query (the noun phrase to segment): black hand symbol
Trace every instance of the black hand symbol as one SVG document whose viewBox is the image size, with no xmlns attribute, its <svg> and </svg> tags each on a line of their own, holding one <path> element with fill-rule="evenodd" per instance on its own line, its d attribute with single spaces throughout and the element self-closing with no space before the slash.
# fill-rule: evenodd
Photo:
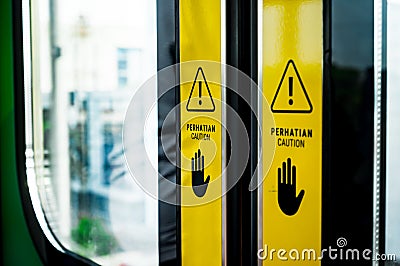
<svg viewBox="0 0 400 266">
<path fill-rule="evenodd" d="M 302 189 L 297 197 L 296 194 L 296 166 L 291 166 L 291 160 L 289 157 L 287 160 L 287 166 L 285 162 L 282 163 L 282 169 L 278 167 L 278 202 L 281 209 L 285 214 L 290 216 L 296 214 L 299 208 L 305 193 Z"/>
<path fill-rule="evenodd" d="M 201 155 L 201 152 L 199 148 L 198 153 L 195 152 L 195 156 L 192 160 L 192 187 L 195 194 L 199 197 L 203 197 L 206 192 L 210 178 L 209 174 L 204 182 L 204 155 Z"/>
</svg>

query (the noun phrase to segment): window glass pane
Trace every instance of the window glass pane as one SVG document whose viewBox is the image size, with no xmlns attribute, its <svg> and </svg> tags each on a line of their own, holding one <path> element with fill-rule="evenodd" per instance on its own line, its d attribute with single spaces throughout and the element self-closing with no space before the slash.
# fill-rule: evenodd
<svg viewBox="0 0 400 266">
<path fill-rule="evenodd" d="M 399 88 L 400 80 L 400 65 L 397 63 L 400 62 L 400 16 L 400 0 L 389 0 L 387 7 L 387 96 L 387 142 L 386 146 L 387 152 L 387 187 L 386 191 L 387 195 L 386 208 L 386 252 L 390 254 L 396 254 L 397 260 L 400 260 L 400 214 L 399 210 L 400 202 L 400 166 L 399 162 L 400 154 L 400 92 Z"/>
<path fill-rule="evenodd" d="M 158 265 L 158 203 L 139 188 L 131 176 L 125 162 L 122 138 L 124 116 L 130 100 L 139 85 L 156 73 L 156 1 L 126 0 L 107 1 L 103 0 L 32 0 L 32 65 L 33 75 L 35 151 L 38 155 L 37 181 L 44 210 L 51 228 L 58 239 L 68 249 L 104 265 Z M 157 150 L 156 112 L 147 119 L 147 132 L 137 131 L 131 145 L 146 141 L 146 145 L 155 155 Z M 156 102 L 156 87 L 148 92 L 142 102 Z M 145 115 L 138 115 L 133 123 L 144 124 Z M 154 157 L 153 166 L 158 163 Z"/>
</svg>

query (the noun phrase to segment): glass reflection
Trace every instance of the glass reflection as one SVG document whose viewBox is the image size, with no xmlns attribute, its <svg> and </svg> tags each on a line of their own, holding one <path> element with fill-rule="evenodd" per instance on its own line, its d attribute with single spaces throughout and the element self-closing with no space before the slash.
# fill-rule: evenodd
<svg viewBox="0 0 400 266">
<path fill-rule="evenodd" d="M 400 195 L 398 192 L 400 189 L 400 166 L 399 162 L 400 154 L 400 91 L 398 87 L 400 83 L 400 67 L 397 62 L 400 62 L 400 20 L 399 16 L 400 12 L 400 1 L 396 0 L 387 1 L 387 130 L 386 147 L 387 151 L 386 180 L 386 250 L 387 254 L 396 254 L 397 261 L 400 262 L 400 213 L 398 209 L 400 205 Z"/>
</svg>

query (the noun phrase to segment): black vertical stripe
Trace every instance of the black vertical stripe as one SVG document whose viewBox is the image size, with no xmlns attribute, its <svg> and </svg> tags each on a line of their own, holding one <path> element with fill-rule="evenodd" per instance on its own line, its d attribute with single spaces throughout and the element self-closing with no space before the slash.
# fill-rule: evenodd
<svg viewBox="0 0 400 266">
<path fill-rule="evenodd" d="M 157 0 L 157 71 L 177 63 L 179 56 L 178 38 L 177 31 L 179 19 L 177 12 L 177 4 L 178 0 Z M 163 266 L 174 265 L 178 265 L 180 256 L 180 250 L 179 215 L 179 207 L 162 201 L 163 196 L 167 197 L 170 193 L 178 195 L 177 190 L 173 191 L 164 191 L 163 182 L 159 182 L 159 188 L 158 188 L 160 200 L 158 205 L 159 211 L 159 264 Z M 162 96 L 158 94 L 158 172 L 165 178 L 173 182 L 179 183 L 179 172 L 173 164 L 168 160 L 161 144 L 161 128 L 167 115 L 175 106 L 179 97 L 179 90 L 176 88 L 169 91 Z M 172 133 L 165 137 L 166 142 L 168 147 L 177 147 L 176 128 L 178 118 L 175 116 L 175 121 L 171 121 L 171 124 L 163 125 L 169 127 L 167 131 Z"/>
<path fill-rule="evenodd" d="M 238 183 L 226 194 L 226 221 L 227 265 L 257 265 L 257 219 L 258 215 L 257 210 L 257 191 L 251 192 L 248 189 L 252 174 L 257 164 L 257 128 L 258 122 L 249 105 L 238 95 L 227 89 L 227 104 L 238 113 L 245 126 L 250 138 L 250 152 L 249 156 L 250 160 Z M 257 83 L 258 66 L 257 62 L 258 56 L 257 33 L 257 1 L 253 0 L 232 0 L 226 2 L 226 63 L 237 68 L 245 73 Z M 245 98 L 254 99 L 254 104 L 257 102 L 256 97 L 256 92 L 250 91 L 250 85 L 245 88 L 239 88 L 241 95 L 252 95 Z M 231 143 L 227 142 L 227 158 L 230 158 L 230 146 L 243 140 L 230 139 Z M 233 123 L 236 121 L 227 115 L 227 123 Z M 235 173 L 227 173 L 228 175 Z"/>
<path fill-rule="evenodd" d="M 373 30 L 373 0 L 364 1 L 326 0 L 324 4 L 324 95 L 323 134 L 323 177 L 322 248 L 338 248 L 336 241 L 340 237 L 346 238 L 347 244 L 343 250 L 356 248 L 361 251 L 372 248 L 373 180 L 374 130 L 374 104 L 373 43 L 374 39 Z M 358 260 L 331 260 L 325 253 L 323 265 L 370 265 L 372 261 Z"/>
</svg>

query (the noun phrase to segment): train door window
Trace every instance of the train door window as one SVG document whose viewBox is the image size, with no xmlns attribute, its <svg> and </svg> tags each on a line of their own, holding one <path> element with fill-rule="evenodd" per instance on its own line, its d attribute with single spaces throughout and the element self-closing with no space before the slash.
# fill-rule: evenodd
<svg viewBox="0 0 400 266">
<path fill-rule="evenodd" d="M 400 19 L 398 15 L 400 14 L 400 1 L 396 0 L 388 0 L 387 3 L 387 98 L 387 112 L 386 157 L 386 232 L 386 240 L 385 245 L 387 254 L 395 254 L 397 259 L 400 260 L 400 214 L 399 210 L 400 202 L 400 167 L 399 163 L 400 153 L 400 92 L 399 88 L 400 80 L 400 53 L 399 49 L 400 45 Z"/>
<path fill-rule="evenodd" d="M 122 138 L 124 116 L 129 102 L 139 85 L 156 73 L 156 1 L 125 0 L 105 1 L 89 0 L 83 1 L 31 0 L 30 20 L 31 25 L 30 36 L 31 41 L 30 54 L 32 98 L 24 98 L 32 108 L 32 148 L 35 164 L 34 172 L 40 203 L 53 236 L 66 249 L 100 264 L 109 265 L 154 265 L 158 263 L 158 202 L 140 189 L 131 176 L 125 162 Z M 155 113 L 147 119 L 147 132 L 136 132 L 131 143 L 147 142 L 146 147 L 157 151 L 157 118 Z M 157 92 L 156 87 L 148 92 L 143 102 L 155 101 Z M 137 115 L 137 123 L 143 123 Z M 152 163 L 157 164 L 157 156 Z"/>
</svg>

